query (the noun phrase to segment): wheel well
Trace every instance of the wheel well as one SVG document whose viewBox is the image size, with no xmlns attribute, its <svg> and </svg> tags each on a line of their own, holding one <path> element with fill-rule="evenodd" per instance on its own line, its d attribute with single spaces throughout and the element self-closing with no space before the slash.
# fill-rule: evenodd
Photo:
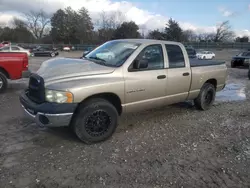
<svg viewBox="0 0 250 188">
<path fill-rule="evenodd" d="M 0 67 L 0 72 L 1 72 L 8 78 L 6 79 L 10 79 L 10 77 L 8 73 L 4 68 Z"/>
<path fill-rule="evenodd" d="M 216 89 L 217 85 L 217 80 L 215 79 L 210 79 L 208 80 L 204 83 L 209 83 L 212 84 Z"/>
<path fill-rule="evenodd" d="M 82 103 L 90 99 L 95 98 L 100 98 L 104 99 L 108 101 L 112 104 L 113 104 L 115 108 L 116 108 L 119 115 L 121 115 L 122 111 L 121 101 L 119 97 L 116 94 L 112 93 L 99 93 L 101 94 L 96 94 L 88 97 L 81 102 Z"/>
</svg>

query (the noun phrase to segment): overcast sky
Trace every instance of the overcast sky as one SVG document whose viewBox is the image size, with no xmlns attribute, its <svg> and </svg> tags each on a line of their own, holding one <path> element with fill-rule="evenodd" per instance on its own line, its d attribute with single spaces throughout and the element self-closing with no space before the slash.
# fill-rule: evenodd
<svg viewBox="0 0 250 188">
<path fill-rule="evenodd" d="M 0 0 L 0 24 L 3 25 L 8 24 L 14 15 L 20 17 L 20 14 L 31 10 L 35 11 L 41 9 L 51 14 L 60 8 L 64 8 L 70 6 L 75 10 L 77 10 L 83 6 L 88 9 L 91 17 L 94 21 L 97 19 L 100 12 L 105 11 L 105 12 L 120 11 L 124 14 L 127 21 L 132 20 L 142 27 L 144 26 L 147 30 L 159 29 L 164 28 L 167 21 L 170 17 L 177 20 L 183 29 L 190 29 L 199 32 L 211 32 L 215 30 L 216 24 L 226 20 L 229 20 L 235 32 L 240 35 L 250 35 L 250 23 L 247 22 L 250 15 L 249 5 L 250 3 L 246 0 L 211 0 L 209 1 L 201 0 L 128 0 L 122 1 L 114 0 Z"/>
</svg>

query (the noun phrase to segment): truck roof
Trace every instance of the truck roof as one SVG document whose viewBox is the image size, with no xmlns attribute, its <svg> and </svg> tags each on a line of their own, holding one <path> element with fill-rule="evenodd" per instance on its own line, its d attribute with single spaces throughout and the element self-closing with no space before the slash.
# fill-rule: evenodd
<svg viewBox="0 0 250 188">
<path fill-rule="evenodd" d="M 152 44 L 156 43 L 169 44 L 174 44 L 179 45 L 182 43 L 171 41 L 160 40 L 146 39 L 119 39 L 115 40 L 112 41 L 122 41 L 131 42 L 135 42 L 143 44 Z"/>
</svg>

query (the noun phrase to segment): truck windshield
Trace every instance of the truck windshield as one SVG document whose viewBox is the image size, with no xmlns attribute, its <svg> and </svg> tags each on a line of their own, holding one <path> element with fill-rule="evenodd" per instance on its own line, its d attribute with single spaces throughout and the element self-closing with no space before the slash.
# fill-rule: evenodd
<svg viewBox="0 0 250 188">
<path fill-rule="evenodd" d="M 105 43 L 88 54 L 84 57 L 86 58 L 97 63 L 99 63 L 103 65 L 117 67 L 122 65 L 129 57 L 141 44 L 139 43 L 123 41 L 110 41 Z"/>
</svg>

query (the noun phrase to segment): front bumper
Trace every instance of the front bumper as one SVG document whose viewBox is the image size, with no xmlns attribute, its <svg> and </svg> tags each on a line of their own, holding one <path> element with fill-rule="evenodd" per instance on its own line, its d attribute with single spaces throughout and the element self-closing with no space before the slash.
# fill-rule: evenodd
<svg viewBox="0 0 250 188">
<path fill-rule="evenodd" d="M 22 78 L 29 78 L 31 74 L 31 71 L 27 70 L 28 71 L 22 71 Z"/>
<path fill-rule="evenodd" d="M 66 104 L 48 103 L 48 102 L 40 104 L 37 104 L 30 100 L 27 96 L 25 92 L 24 92 L 20 95 L 19 99 L 22 107 L 26 116 L 33 121 L 38 125 L 41 127 L 56 127 L 69 126 L 70 123 L 74 112 L 77 106 L 77 104 Z"/>
</svg>

